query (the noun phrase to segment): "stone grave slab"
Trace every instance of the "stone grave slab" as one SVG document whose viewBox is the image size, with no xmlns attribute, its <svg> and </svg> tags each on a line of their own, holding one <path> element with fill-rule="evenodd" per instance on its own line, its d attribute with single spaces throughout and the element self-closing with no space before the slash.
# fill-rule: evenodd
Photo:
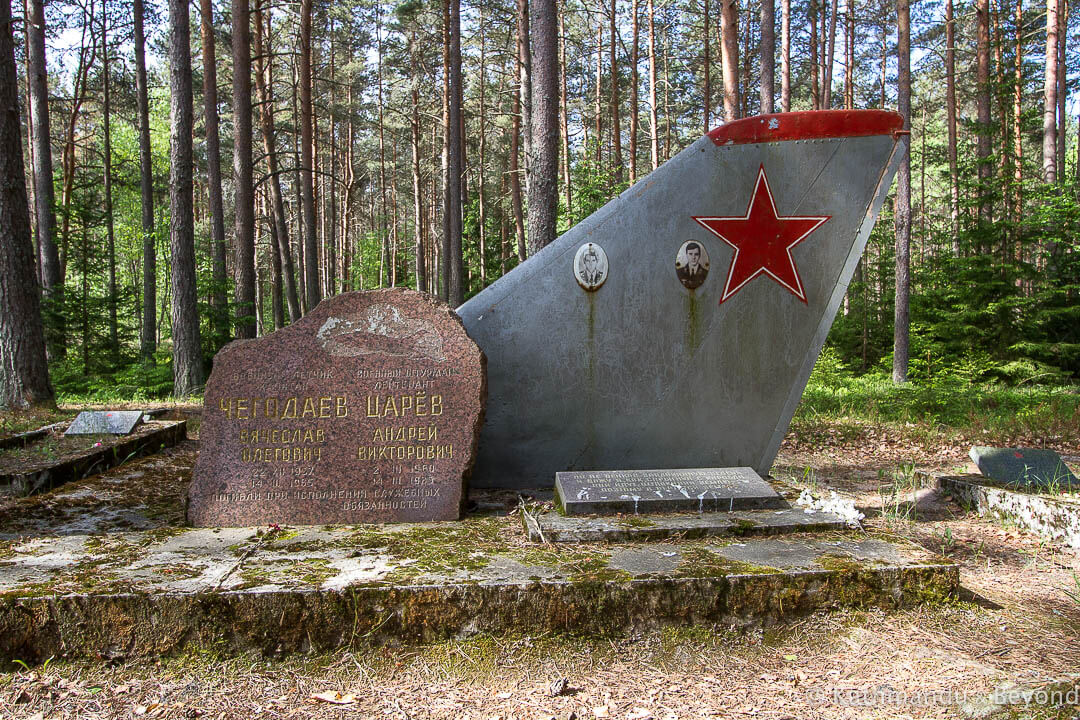
<svg viewBox="0 0 1080 720">
<path fill-rule="evenodd" d="M 262 339 L 232 342 L 218 353 L 205 395 L 200 449 L 189 493 L 188 518 L 196 526 L 226 525 L 406 522 L 459 519 L 465 496 L 465 479 L 472 466 L 486 392 L 485 359 L 451 308 L 430 295 L 399 289 L 349 293 L 329 298 L 301 320 Z"/>
<path fill-rule="evenodd" d="M 1016 489 L 1027 489 L 1045 491 L 1080 489 L 1080 481 L 1076 478 L 1056 452 L 1047 449 L 1029 448 L 1001 448 L 974 446 L 969 452 L 969 456 L 983 475 L 991 480 L 1008 485 Z"/>
<path fill-rule="evenodd" d="M 563 512 L 568 515 L 599 514 L 635 514 L 673 512 L 716 512 L 753 509 L 788 508 L 787 502 L 751 468 L 747 467 L 722 468 L 560 472 L 556 474 L 556 489 Z"/>
<path fill-rule="evenodd" d="M 657 541 L 673 539 L 686 540 L 708 537 L 734 537 L 743 538 L 813 532 L 844 531 L 848 526 L 844 518 L 835 514 L 823 512 L 808 513 L 801 508 L 795 509 L 722 512 L 657 514 L 648 516 L 563 516 L 556 512 L 550 512 L 522 517 L 529 541 L 542 543 L 629 542 Z"/>
<path fill-rule="evenodd" d="M 143 411 L 139 410 L 128 411 L 118 410 L 106 410 L 102 411 L 81 411 L 67 429 L 64 435 L 101 434 L 126 435 L 131 433 L 134 429 L 143 419 Z"/>
</svg>

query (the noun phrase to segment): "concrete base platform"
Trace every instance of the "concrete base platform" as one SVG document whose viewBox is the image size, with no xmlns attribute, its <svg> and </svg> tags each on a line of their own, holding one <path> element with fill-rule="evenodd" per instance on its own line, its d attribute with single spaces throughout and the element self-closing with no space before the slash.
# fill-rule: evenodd
<svg viewBox="0 0 1080 720">
<path fill-rule="evenodd" d="M 36 496 L 0 499 L 0 666 L 58 657 L 129 658 L 195 651 L 227 653 L 255 650 L 270 654 L 434 640 L 480 633 L 543 634 L 553 632 L 611 635 L 652 627 L 685 624 L 763 625 L 831 607 L 898 607 L 950 597 L 958 588 L 958 567 L 911 544 L 849 531 L 805 532 L 779 537 L 708 537 L 645 543 L 530 543 L 522 529 L 517 493 L 480 492 L 470 498 L 481 511 L 459 522 L 370 526 L 192 528 L 183 526 L 183 503 L 196 444 L 190 442 Z"/>
<path fill-rule="evenodd" d="M 801 508 L 780 510 L 759 510 L 705 513 L 578 517 L 566 516 L 554 512 L 526 518 L 525 528 L 530 541 L 537 542 L 564 543 L 571 542 L 626 542 L 674 539 L 686 540 L 709 537 L 752 537 L 771 536 L 802 532 L 841 531 L 846 529 L 845 520 L 837 515 L 823 512 L 807 513 Z"/>
<path fill-rule="evenodd" d="M 425 641 L 478 633 L 583 633 L 604 635 L 669 624 L 765 624 L 821 609 L 844 606 L 893 608 L 948 597 L 958 590 L 958 568 L 913 546 L 870 537 L 839 534 L 757 539 L 740 542 L 717 540 L 642 545 L 527 545 L 510 517 L 475 517 L 459 523 L 320 528 L 263 532 L 255 529 L 191 529 L 25 539 L 4 543 L 0 555 L 0 661 L 74 657 L 141 657 L 189 650 L 295 652 L 399 641 Z"/>
</svg>

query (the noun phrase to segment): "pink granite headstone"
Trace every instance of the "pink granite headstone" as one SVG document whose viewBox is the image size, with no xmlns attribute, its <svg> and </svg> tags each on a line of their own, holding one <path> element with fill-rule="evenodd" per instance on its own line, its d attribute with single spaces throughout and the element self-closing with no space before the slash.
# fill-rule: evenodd
<svg viewBox="0 0 1080 720">
<path fill-rule="evenodd" d="M 459 519 L 464 501 L 466 480 L 474 459 L 486 394 L 485 358 L 448 305 L 427 294 L 398 289 L 348 293 L 324 300 L 314 311 L 292 325 L 260 339 L 232 342 L 217 354 L 205 395 L 199 452 L 189 492 L 188 521 L 197 526 L 402 522 Z"/>
</svg>

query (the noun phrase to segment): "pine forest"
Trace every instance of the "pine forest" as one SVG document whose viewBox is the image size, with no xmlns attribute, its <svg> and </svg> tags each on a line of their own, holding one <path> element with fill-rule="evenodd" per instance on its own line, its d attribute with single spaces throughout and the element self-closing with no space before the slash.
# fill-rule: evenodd
<svg viewBox="0 0 1080 720">
<path fill-rule="evenodd" d="M 598 0 L 404 0 L 199 1 L 171 0 L 28 0 L 10 7 L 0 84 L 20 120 L 0 138 L 4 164 L 21 162 L 27 195 L 9 194 L 1 312 L 40 316 L 49 375 L 36 381 L 5 380 L 5 397 L 157 397 L 200 394 L 215 352 L 232 339 L 261 336 L 300 318 L 327 296 L 353 290 L 400 286 L 431 292 L 456 305 L 485 288 L 716 125 L 756 114 L 823 109 L 889 108 L 901 112 L 911 131 L 908 151 L 830 335 L 825 357 L 835 367 L 923 384 L 946 378 L 1028 385 L 1068 384 L 1080 376 L 1080 120 L 1074 98 L 1080 25 L 1067 0 L 921 0 Z M 20 281 L 16 266 L 32 271 L 37 284 Z"/>
</svg>

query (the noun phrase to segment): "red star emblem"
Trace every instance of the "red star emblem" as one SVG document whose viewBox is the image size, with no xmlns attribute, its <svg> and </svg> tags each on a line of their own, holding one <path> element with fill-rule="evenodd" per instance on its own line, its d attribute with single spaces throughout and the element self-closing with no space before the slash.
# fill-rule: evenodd
<svg viewBox="0 0 1080 720">
<path fill-rule="evenodd" d="M 735 252 L 732 258 L 720 303 L 728 299 L 759 274 L 766 273 L 802 301 L 807 302 L 791 250 L 832 216 L 779 216 L 763 165 L 761 165 L 753 194 L 745 215 L 740 217 L 714 217 L 694 216 L 694 220 L 733 248 Z"/>
</svg>

